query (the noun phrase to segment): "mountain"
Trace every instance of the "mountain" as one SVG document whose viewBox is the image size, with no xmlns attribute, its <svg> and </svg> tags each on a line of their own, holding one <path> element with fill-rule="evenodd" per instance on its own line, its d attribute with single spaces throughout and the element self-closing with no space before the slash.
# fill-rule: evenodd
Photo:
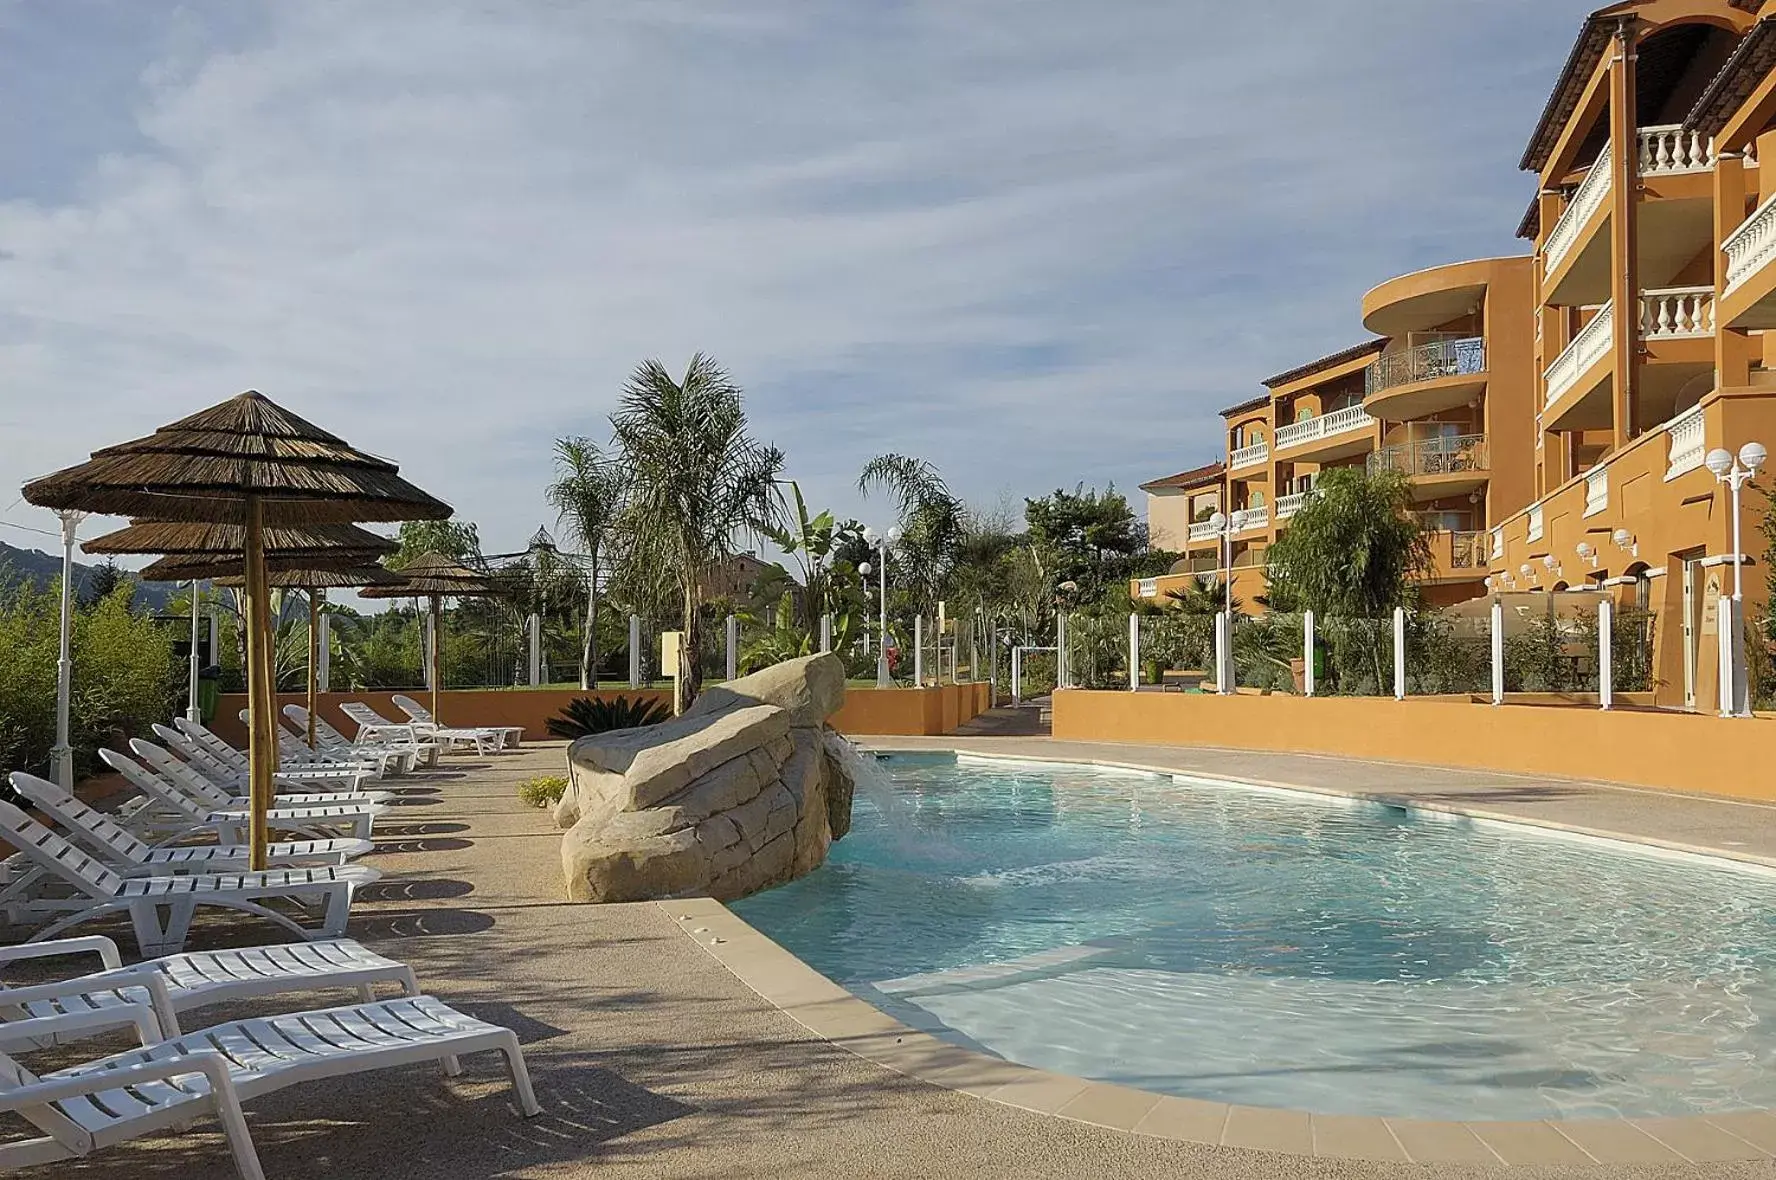
<svg viewBox="0 0 1776 1180">
<path fill-rule="evenodd" d="M 30 581 L 39 586 L 47 586 L 61 575 L 61 557 L 36 550 L 17 548 L 0 541 L 0 584 L 22 579 Z M 153 611 L 164 610 L 168 602 L 178 591 L 178 586 L 169 583 L 139 582 L 136 601 L 140 606 Z M 76 593 L 82 591 L 99 566 L 77 561 L 73 565 Z"/>
</svg>

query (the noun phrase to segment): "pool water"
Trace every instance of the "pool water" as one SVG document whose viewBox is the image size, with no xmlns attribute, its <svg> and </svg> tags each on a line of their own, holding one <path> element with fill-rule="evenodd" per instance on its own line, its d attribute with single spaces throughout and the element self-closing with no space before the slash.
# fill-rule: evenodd
<svg viewBox="0 0 1776 1180">
<path fill-rule="evenodd" d="M 738 914 L 821 972 L 906 1022 L 960 1044 L 1056 1072 L 1206 1099 L 1322 1112 L 1420 1118 L 1519 1119 L 1684 1115 L 1776 1106 L 1776 919 L 1776 872 L 1631 845 L 1318 795 L 1094 768 L 934 755 L 894 755 L 858 794 L 854 829 L 814 875 L 735 904 Z"/>
</svg>

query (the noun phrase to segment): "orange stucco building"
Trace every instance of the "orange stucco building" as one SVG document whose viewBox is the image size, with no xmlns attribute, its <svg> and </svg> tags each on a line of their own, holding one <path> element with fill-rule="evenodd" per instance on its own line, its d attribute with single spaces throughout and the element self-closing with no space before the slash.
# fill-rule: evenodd
<svg viewBox="0 0 1776 1180">
<path fill-rule="evenodd" d="M 1146 485 L 1156 538 L 1189 555 L 1170 576 L 1133 584 L 1135 597 L 1159 600 L 1179 581 L 1218 566 L 1220 539 L 1203 520 L 1205 504 L 1231 512 L 1236 594 L 1249 605 L 1263 590 L 1264 556 L 1325 467 L 1359 463 L 1405 471 L 1436 554 L 1423 593 L 1438 605 L 1485 595 L 1592 589 L 1653 611 L 1655 698 L 1661 706 L 1714 708 L 1717 600 L 1732 589 L 1731 495 L 1703 463 L 1708 451 L 1776 440 L 1776 288 L 1776 0 L 1627 0 L 1587 17 L 1519 165 L 1537 178 L 1536 196 L 1518 228 L 1532 254 L 1451 264 L 1383 281 L 1360 300 L 1366 342 L 1264 381 L 1265 393 L 1228 409 L 1223 469 L 1188 472 L 1190 486 Z M 1764 613 L 1763 495 L 1755 485 L 1744 493 L 1747 614 Z M 1183 494 L 1194 508 L 1181 518 L 1172 503 Z"/>
</svg>

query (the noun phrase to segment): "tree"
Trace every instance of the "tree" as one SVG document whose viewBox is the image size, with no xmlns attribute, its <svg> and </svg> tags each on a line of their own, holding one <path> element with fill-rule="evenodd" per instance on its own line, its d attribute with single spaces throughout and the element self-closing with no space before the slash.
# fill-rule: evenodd
<svg viewBox="0 0 1776 1180">
<path fill-rule="evenodd" d="M 1412 513 L 1411 487 L 1404 473 L 1391 470 L 1368 473 L 1361 468 L 1347 467 L 1325 470 L 1268 555 L 1273 593 L 1325 619 L 1371 624 L 1397 607 L 1411 605 L 1416 596 L 1415 581 L 1430 568 L 1432 559 L 1427 537 Z M 1376 684 L 1384 683 L 1381 627 L 1368 626 Z"/>
<path fill-rule="evenodd" d="M 683 632 L 675 705 L 680 712 L 698 693 L 701 682 L 700 651 L 702 581 L 709 567 L 732 554 L 735 535 L 744 530 L 759 532 L 775 524 L 780 512 L 776 484 L 784 462 L 781 451 L 751 438 L 740 389 L 714 360 L 700 353 L 693 356 L 682 379 L 675 381 L 658 360 L 644 361 L 628 379 L 612 422 L 615 440 L 630 479 L 626 530 L 632 544 L 644 545 L 666 560 L 678 583 L 683 603 Z"/>
<path fill-rule="evenodd" d="M 794 627 L 798 615 L 812 640 L 824 616 L 832 616 L 834 650 L 848 651 L 864 613 L 864 602 L 857 564 L 841 556 L 853 540 L 861 544 L 862 527 L 855 521 L 837 522 L 830 509 L 810 517 L 798 483 L 789 480 L 791 495 L 790 511 L 784 525 L 767 527 L 762 534 L 796 561 L 801 571 L 798 610 L 791 611 L 788 625 Z M 781 581 L 790 582 L 786 572 Z"/>
<path fill-rule="evenodd" d="M 108 559 L 100 565 L 93 567 L 79 586 L 76 597 L 79 606 L 84 609 L 90 609 L 107 599 L 121 587 L 125 587 L 129 591 L 123 602 L 126 608 L 133 607 L 135 588 L 135 579 L 116 565 L 114 560 Z"/>
<path fill-rule="evenodd" d="M 1079 485 L 1071 493 L 1058 488 L 1051 496 L 1025 500 L 1025 515 L 1032 543 L 1046 547 L 1053 556 L 1051 565 L 1058 581 L 1075 581 L 1083 599 L 1096 601 L 1109 586 L 1126 584 L 1133 561 L 1147 551 L 1147 527 L 1138 520 L 1125 497 L 1112 486 L 1102 492 Z"/>
<path fill-rule="evenodd" d="M 902 534 L 893 555 L 913 599 L 914 609 L 925 614 L 935 609 L 965 530 L 967 506 L 949 490 L 939 471 L 928 462 L 904 455 L 888 452 L 869 461 L 859 476 L 858 487 L 866 496 L 873 487 L 887 490 L 897 501 Z"/>
<path fill-rule="evenodd" d="M 545 496 L 588 561 L 588 590 L 582 649 L 580 688 L 588 690 L 597 686 L 597 649 L 596 626 L 601 559 L 605 543 L 623 506 L 624 480 L 622 469 L 605 455 L 596 443 L 582 436 L 556 440 L 555 460 L 558 477 L 548 488 Z"/>
<path fill-rule="evenodd" d="M 390 570 L 399 570 L 417 558 L 429 552 L 435 552 L 460 563 L 470 564 L 479 560 L 481 549 L 477 527 L 474 523 L 443 520 L 402 522 L 397 535 L 400 547 L 398 552 L 386 558 L 384 563 Z"/>
</svg>

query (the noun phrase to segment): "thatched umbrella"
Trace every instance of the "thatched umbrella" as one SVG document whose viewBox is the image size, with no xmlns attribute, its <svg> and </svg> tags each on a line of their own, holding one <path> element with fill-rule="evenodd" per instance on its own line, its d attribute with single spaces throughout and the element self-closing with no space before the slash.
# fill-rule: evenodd
<svg viewBox="0 0 1776 1180">
<path fill-rule="evenodd" d="M 34 505 L 171 522 L 205 522 L 239 527 L 245 587 L 252 813 L 251 866 L 264 868 L 267 833 L 264 814 L 270 806 L 276 756 L 265 553 L 266 529 L 352 522 L 447 518 L 451 508 L 399 477 L 396 464 L 356 450 L 341 439 L 284 410 L 256 392 L 248 392 L 161 428 L 150 436 L 93 452 L 89 461 L 28 483 L 22 496 Z"/>
<path fill-rule="evenodd" d="M 365 598 L 429 597 L 432 641 L 428 655 L 431 687 L 431 711 L 434 722 L 442 723 L 439 692 L 441 685 L 441 602 L 447 597 L 496 596 L 504 592 L 490 578 L 436 552 L 427 552 L 396 571 L 400 585 L 370 587 L 360 593 Z"/>
</svg>

